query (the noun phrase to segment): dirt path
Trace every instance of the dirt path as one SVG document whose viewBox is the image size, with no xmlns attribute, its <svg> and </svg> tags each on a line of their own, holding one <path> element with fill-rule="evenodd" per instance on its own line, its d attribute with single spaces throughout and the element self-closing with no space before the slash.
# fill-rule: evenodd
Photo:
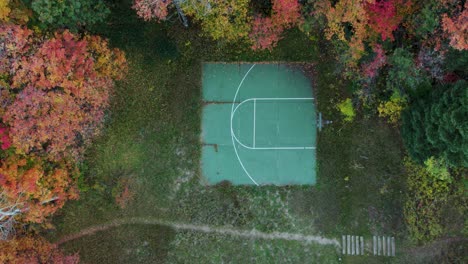
<svg viewBox="0 0 468 264">
<path fill-rule="evenodd" d="M 56 245 L 58 245 L 86 236 L 95 234 L 95 233 L 123 225 L 130 224 L 159 225 L 170 227 L 176 230 L 182 230 L 206 233 L 212 233 L 252 239 L 279 240 L 299 241 L 305 243 L 315 243 L 323 245 L 333 245 L 339 247 L 340 245 L 336 239 L 330 239 L 319 236 L 303 235 L 305 234 L 282 232 L 276 232 L 268 233 L 255 230 L 245 230 L 223 227 L 216 227 L 205 225 L 198 225 L 174 222 L 165 221 L 155 218 L 140 218 L 130 218 L 114 220 L 103 224 L 86 228 L 77 233 L 66 236 L 57 241 Z"/>
<path fill-rule="evenodd" d="M 433 259 L 436 257 L 441 255 L 452 243 L 456 243 L 461 242 L 466 243 L 468 242 L 468 238 L 462 237 L 451 237 L 449 238 L 445 238 L 439 239 L 427 245 L 411 247 L 404 250 L 405 253 L 411 256 L 416 259 Z"/>
</svg>

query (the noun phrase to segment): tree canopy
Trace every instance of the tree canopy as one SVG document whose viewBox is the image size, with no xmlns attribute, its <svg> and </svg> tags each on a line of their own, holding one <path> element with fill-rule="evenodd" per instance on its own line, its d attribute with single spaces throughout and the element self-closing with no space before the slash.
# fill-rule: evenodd
<svg viewBox="0 0 468 264">
<path fill-rule="evenodd" d="M 439 86 L 427 98 L 416 100 L 404 114 L 403 119 L 402 133 L 404 141 L 410 155 L 419 162 L 423 162 L 431 157 L 443 158 L 447 161 L 448 165 L 455 167 L 468 167 L 468 124 L 465 119 L 468 115 L 468 82 L 461 80 L 454 84 Z"/>
<path fill-rule="evenodd" d="M 16 26 L 2 26 L 1 40 L 5 43 L 5 51 L 0 59 L 4 64 L 0 70 L 11 77 L 3 79 L 7 96 L 9 90 L 10 103 L 6 105 L 2 119 L 3 123 L 9 127 L 11 140 L 17 152 L 22 154 L 35 153 L 46 153 L 51 160 L 58 160 L 69 155 L 78 160 L 87 142 L 98 132 L 113 84 L 113 79 L 120 79 L 125 71 L 125 59 L 121 51 L 109 49 L 106 41 L 98 37 L 87 36 L 81 39 L 67 31 L 55 34 L 53 38 L 42 40 L 38 38 L 29 30 Z"/>
<path fill-rule="evenodd" d="M 108 8 L 103 0 L 63 0 L 59 1 L 53 0 L 33 0 L 31 6 L 32 10 L 36 13 L 38 19 L 45 28 L 66 28 L 74 30 L 81 26 L 92 25 L 96 23 L 101 22 L 107 17 L 110 12 Z"/>
</svg>

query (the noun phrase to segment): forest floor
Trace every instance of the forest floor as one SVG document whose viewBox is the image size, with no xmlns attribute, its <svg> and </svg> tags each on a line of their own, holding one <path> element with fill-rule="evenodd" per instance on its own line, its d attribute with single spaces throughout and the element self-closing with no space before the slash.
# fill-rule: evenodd
<svg viewBox="0 0 468 264">
<path fill-rule="evenodd" d="M 61 242 L 61 247 L 71 252 L 79 251 L 83 263 L 219 263 L 223 262 L 290 263 L 356 263 L 364 259 L 341 256 L 335 245 L 305 244 L 301 241 L 278 239 L 263 239 L 269 234 L 299 234 L 305 237 L 340 238 L 342 234 L 395 236 L 398 242 L 405 239 L 402 206 L 404 187 L 402 160 L 403 154 L 399 131 L 381 120 L 361 114 L 351 123 L 342 122 L 335 105 L 350 94 L 349 84 L 341 78 L 328 49 L 316 40 L 309 39 L 297 30 L 290 31 L 273 52 L 252 53 L 248 47 L 234 45 L 220 45 L 200 37 L 198 28 L 185 29 L 177 25 L 165 26 L 154 22 L 146 23 L 138 19 L 128 5 L 115 6 L 110 24 L 92 29 L 98 34 L 108 37 L 112 45 L 125 50 L 129 64 L 129 73 L 126 80 L 118 83 L 102 135 L 97 139 L 87 153 L 81 169 L 84 176 L 81 199 L 69 202 L 54 218 L 55 229 L 47 233 L 50 240 Z M 200 173 L 201 64 L 205 61 L 301 61 L 315 63 L 316 89 L 319 111 L 335 122 L 318 135 L 318 179 L 316 186 L 256 187 L 221 184 L 214 186 L 204 185 Z M 115 203 L 113 195 L 121 177 L 129 180 L 134 197 L 123 210 Z M 194 227 L 212 227 L 218 230 L 257 231 L 262 237 L 235 236 L 221 232 L 206 232 L 177 227 L 172 223 L 180 223 Z M 399 258 L 368 257 L 366 263 L 393 262 Z M 151 224 L 133 222 L 127 219 L 153 219 Z"/>
</svg>

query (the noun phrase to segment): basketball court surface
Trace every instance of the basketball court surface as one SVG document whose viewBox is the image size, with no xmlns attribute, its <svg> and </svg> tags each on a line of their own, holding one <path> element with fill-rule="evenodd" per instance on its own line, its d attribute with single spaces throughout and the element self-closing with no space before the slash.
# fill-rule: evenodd
<svg viewBox="0 0 468 264">
<path fill-rule="evenodd" d="M 201 166 L 203 177 L 211 184 L 228 181 L 236 185 L 310 185 L 316 183 L 316 150 L 317 118 L 314 95 L 310 79 L 303 74 L 299 67 L 286 64 L 245 64 L 205 63 L 203 67 L 203 91 L 202 132 L 201 139 L 203 144 Z"/>
</svg>

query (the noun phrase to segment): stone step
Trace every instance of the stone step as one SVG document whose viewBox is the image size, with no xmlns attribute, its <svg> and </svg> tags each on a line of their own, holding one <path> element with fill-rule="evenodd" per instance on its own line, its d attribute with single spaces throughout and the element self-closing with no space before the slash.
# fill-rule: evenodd
<svg viewBox="0 0 468 264">
<path fill-rule="evenodd" d="M 349 235 L 342 235 L 342 239 L 341 243 L 342 249 L 342 254 L 351 256 L 366 255 L 366 252 L 370 252 L 367 254 L 372 254 L 375 256 L 395 256 L 396 249 L 395 242 L 395 238 L 388 236 L 372 236 L 372 243 L 366 244 L 363 236 Z"/>
<path fill-rule="evenodd" d="M 395 239 L 394 237 L 384 236 L 373 236 L 373 241 L 372 246 L 373 244 L 373 249 L 372 251 L 374 255 L 381 256 L 395 256 L 396 247 L 395 243 Z"/>
<path fill-rule="evenodd" d="M 364 255 L 364 239 L 362 236 L 348 235 L 342 235 L 342 254 L 345 255 Z"/>
</svg>

